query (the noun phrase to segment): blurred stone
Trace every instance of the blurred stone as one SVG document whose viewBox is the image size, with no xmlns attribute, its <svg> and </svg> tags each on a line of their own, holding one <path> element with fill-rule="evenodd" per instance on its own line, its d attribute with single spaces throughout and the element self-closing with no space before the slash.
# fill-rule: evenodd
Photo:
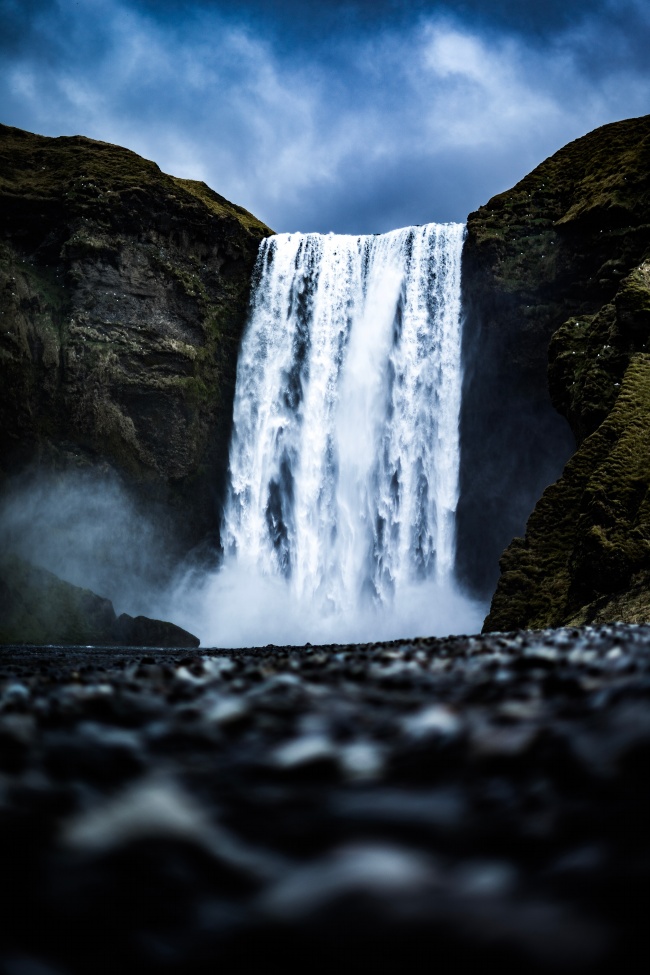
<svg viewBox="0 0 650 975">
<path fill-rule="evenodd" d="M 445 705 L 432 705 L 405 718 L 402 723 L 402 727 L 407 735 L 415 739 L 423 739 L 438 736 L 445 739 L 452 739 L 457 737 L 461 730 L 462 723 L 458 715 Z"/>
<path fill-rule="evenodd" d="M 650 801 L 647 784 L 650 627 L 594 627 L 559 635 L 564 650 L 551 669 L 502 666 L 528 650 L 553 645 L 553 632 L 413 641 L 403 645 L 417 667 L 404 682 L 347 679 L 351 656 L 369 675 L 383 648 L 323 647 L 316 652 L 280 647 L 243 651 L 76 649 L 5 648 L 0 656 L 0 742 L 15 748 L 14 762 L 0 769 L 0 892 L 6 905 L 0 943 L 18 954 L 19 918 L 29 918 L 46 961 L 79 975 L 95 969 L 91 956 L 78 955 L 78 930 L 96 945 L 111 941 L 111 962 L 152 975 L 164 968 L 172 975 L 204 971 L 218 957 L 225 971 L 258 970 L 257 946 L 281 959 L 289 975 L 326 961 L 325 970 L 343 969 L 354 953 L 355 966 L 423 971 L 432 951 L 443 969 L 493 967 L 504 975 L 572 973 L 599 975 L 624 963 L 644 944 Z M 597 691 L 566 692 L 570 682 L 600 682 Z M 400 643 L 388 645 L 389 665 L 399 662 Z M 627 657 L 634 666 L 619 670 L 611 665 Z M 475 692 L 492 684 L 493 701 Z M 450 665 L 437 671 L 429 665 L 441 658 Z M 580 660 L 568 661 L 571 649 L 580 648 Z"/>
<path fill-rule="evenodd" d="M 337 750 L 333 743 L 325 736 L 317 734 L 307 734 L 284 743 L 276 748 L 271 757 L 272 764 L 278 769 L 288 773 L 316 774 L 332 772 L 338 768 L 337 756 Z"/>
<path fill-rule="evenodd" d="M 164 621 L 151 619 L 143 616 L 132 617 L 127 614 L 123 614 L 116 619 L 111 631 L 117 644 L 128 646 L 173 647 L 199 647 L 200 639 L 182 628 L 172 623 Z"/>
<path fill-rule="evenodd" d="M 436 864 L 428 857 L 415 854 L 409 850 L 387 845 L 358 844 L 337 849 L 323 859 L 296 869 L 267 892 L 262 901 L 263 909 L 270 914 L 287 919 L 300 919 L 325 907 L 328 903 L 355 895 L 392 899 L 426 890 L 434 886 L 437 880 Z"/>
</svg>

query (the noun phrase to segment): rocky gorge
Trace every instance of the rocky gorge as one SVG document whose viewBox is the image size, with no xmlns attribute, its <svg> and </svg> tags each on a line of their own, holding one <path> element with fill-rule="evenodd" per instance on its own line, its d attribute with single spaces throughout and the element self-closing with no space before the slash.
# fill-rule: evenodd
<svg viewBox="0 0 650 975">
<path fill-rule="evenodd" d="M 155 562 L 161 584 L 189 551 L 209 560 L 218 548 L 238 349 L 259 240 L 272 233 L 205 185 L 163 174 L 129 151 L 80 137 L 51 139 L 0 127 L 0 924 L 1 975 L 85 975 L 88 972 L 256 974 L 278 968 L 287 972 L 494 969 L 546 975 L 648 970 L 650 117 L 609 125 L 571 144 L 469 217 L 463 254 L 463 389 L 457 572 L 468 591 L 493 598 L 486 634 L 326 646 L 199 649 L 196 636 L 64 580 L 27 557 L 15 500 L 34 498 L 31 537 L 52 536 L 52 547 L 64 551 L 81 500 L 98 496 L 87 520 L 85 543 L 93 561 L 132 561 L 150 537 L 138 528 L 151 516 L 162 547 Z M 87 521 L 107 521 L 111 545 Z M 119 590 L 136 584 L 140 563 Z"/>
<path fill-rule="evenodd" d="M 646 459 L 650 417 L 645 389 L 649 299 L 647 262 L 650 248 L 650 117 L 609 124 L 563 148 L 510 190 L 470 215 L 464 260 L 466 372 L 461 431 L 464 446 L 459 519 L 460 573 L 475 587 L 491 593 L 497 580 L 496 560 L 507 544 L 486 630 L 617 619 L 633 622 L 647 619 L 647 542 L 646 499 L 650 469 Z M 522 539 L 524 524 L 544 488 Z"/>
<path fill-rule="evenodd" d="M 646 620 L 648 579 L 646 345 L 650 312 L 648 284 L 650 123 L 647 117 L 607 125 L 562 149 L 515 186 L 469 216 L 463 257 L 464 381 L 461 420 L 461 485 L 458 515 L 458 575 L 470 592 L 494 599 L 486 628 L 499 629 L 621 619 L 636 622 Z M 237 356 L 258 244 L 270 229 L 202 184 L 163 175 L 157 166 L 124 149 L 80 137 L 49 139 L 3 126 L 0 135 L 0 200 L 3 212 L 0 269 L 1 320 L 0 461 L 4 493 L 23 469 L 63 474 L 73 469 L 116 473 L 140 507 L 154 510 L 172 562 L 206 539 L 218 545 L 219 512 L 223 503 Z"/>
</svg>

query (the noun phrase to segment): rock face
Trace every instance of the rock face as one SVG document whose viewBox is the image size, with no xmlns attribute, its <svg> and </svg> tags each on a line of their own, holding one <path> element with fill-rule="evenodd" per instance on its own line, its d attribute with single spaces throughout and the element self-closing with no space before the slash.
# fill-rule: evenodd
<svg viewBox="0 0 650 975">
<path fill-rule="evenodd" d="M 495 590 L 499 554 L 523 529 L 534 504 L 577 448 L 562 477 L 546 491 L 530 519 L 525 538 L 515 538 L 501 560 L 502 573 L 486 625 L 490 629 L 556 625 L 570 622 L 650 619 L 650 452 L 648 430 L 650 399 L 650 116 L 608 125 L 565 147 L 514 187 L 469 216 L 464 261 L 464 387 L 461 423 L 461 500 L 458 513 L 458 573 L 469 590 L 485 597 Z M 215 530 L 225 478 L 237 355 L 258 244 L 271 230 L 200 183 L 164 175 L 155 165 L 126 150 L 80 137 L 51 139 L 0 126 L 0 479 L 35 462 L 47 468 L 104 467 L 117 472 L 141 499 L 173 513 L 186 549 Z M 122 621 L 134 640 L 140 623 Z"/>
<path fill-rule="evenodd" d="M 0 564 L 0 644 L 46 644 L 142 646 L 194 648 L 200 646 L 198 638 L 172 623 L 151 619 L 141 616 L 134 618 L 125 613 L 117 617 L 111 601 L 83 588 L 71 585 L 44 569 L 33 565 L 18 557 L 3 554 Z"/>
<path fill-rule="evenodd" d="M 633 622 L 650 618 L 650 337 L 650 116 L 608 125 L 563 148 L 510 191 L 495 198 L 469 218 L 466 263 L 468 321 L 466 399 L 463 416 L 465 454 L 460 548 L 462 569 L 472 585 L 480 586 L 486 579 L 472 575 L 470 536 L 482 537 L 481 548 L 488 557 L 523 526 L 522 514 L 535 488 L 551 481 L 568 455 L 566 434 L 552 406 L 566 418 L 578 448 L 559 480 L 545 491 L 530 518 L 524 539 L 516 537 L 501 559 L 502 573 L 485 628 L 494 630 L 620 619 Z M 495 514 L 505 498 L 514 499 L 504 520 Z"/>
<path fill-rule="evenodd" d="M 216 526 L 215 507 L 225 474 L 238 345 L 246 314 L 251 275 L 260 239 L 272 232 L 244 209 L 231 204 L 201 183 L 172 177 L 128 150 L 80 137 L 50 139 L 0 125 L 0 364 L 0 476 L 36 461 L 48 467 L 109 464 L 144 496 L 177 508 L 186 543 L 191 545 Z"/>
</svg>

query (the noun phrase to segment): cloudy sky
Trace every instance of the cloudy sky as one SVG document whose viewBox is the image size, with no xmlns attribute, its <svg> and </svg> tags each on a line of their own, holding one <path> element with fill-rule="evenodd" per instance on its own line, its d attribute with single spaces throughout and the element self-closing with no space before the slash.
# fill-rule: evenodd
<svg viewBox="0 0 650 975">
<path fill-rule="evenodd" d="M 0 0 L 0 121 L 48 135 L 81 134 L 128 147 L 158 163 L 165 172 L 203 180 L 228 198 L 248 208 L 275 229 L 372 233 L 414 223 L 465 219 L 468 212 L 509 186 L 562 145 L 605 122 L 650 113 L 650 4 L 643 0 L 314 0 Z"/>
</svg>

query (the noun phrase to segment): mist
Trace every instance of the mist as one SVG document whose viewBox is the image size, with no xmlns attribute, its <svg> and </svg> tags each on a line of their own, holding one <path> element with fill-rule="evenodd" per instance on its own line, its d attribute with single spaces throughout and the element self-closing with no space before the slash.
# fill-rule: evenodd
<svg viewBox="0 0 650 975">
<path fill-rule="evenodd" d="M 342 612 L 324 612 L 322 604 L 296 594 L 282 575 L 265 575 L 244 562 L 227 557 L 216 570 L 200 565 L 197 551 L 182 555 L 169 513 L 158 507 L 144 508 L 113 472 L 71 471 L 55 473 L 34 469 L 6 484 L 0 504 L 0 534 L 5 552 L 11 552 L 71 583 L 111 599 L 117 614 L 144 615 L 172 622 L 199 636 L 202 646 L 235 647 L 364 642 L 479 631 L 488 605 L 463 594 L 452 580 L 442 583 L 429 580 L 403 587 L 391 605 L 369 600 L 362 606 Z M 213 565 L 219 553 L 212 552 Z"/>
<path fill-rule="evenodd" d="M 109 471 L 79 471 L 47 472 L 34 468 L 5 484 L 0 502 L 0 534 L 5 552 L 11 552 L 55 574 L 66 582 L 88 589 L 111 600 L 118 614 L 157 616 L 164 607 L 164 596 L 178 571 L 179 545 L 170 517 L 155 506 L 144 508 L 115 474 Z"/>
<path fill-rule="evenodd" d="M 233 560 L 225 562 L 219 570 L 209 573 L 190 571 L 181 577 L 168 598 L 174 622 L 199 635 L 204 646 L 249 647 L 269 644 L 288 645 L 343 643 L 362 643 L 423 636 L 446 636 L 451 634 L 479 632 L 488 608 L 487 604 L 463 594 L 454 582 L 436 583 L 430 580 L 403 587 L 393 603 L 383 604 L 370 601 L 349 610 L 324 612 L 320 603 L 296 595 L 283 577 L 263 574 Z"/>
</svg>

